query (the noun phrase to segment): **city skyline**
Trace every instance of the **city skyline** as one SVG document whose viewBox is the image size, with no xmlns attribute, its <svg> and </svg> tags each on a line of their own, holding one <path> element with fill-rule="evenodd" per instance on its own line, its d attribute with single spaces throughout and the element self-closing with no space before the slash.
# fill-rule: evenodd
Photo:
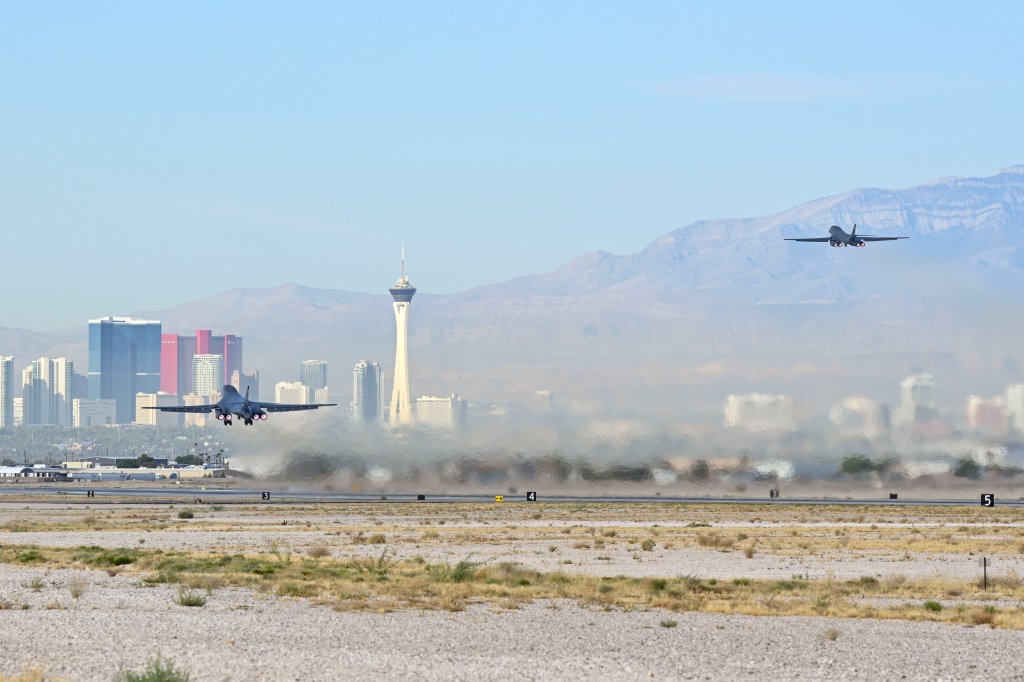
<svg viewBox="0 0 1024 682">
<path fill-rule="evenodd" d="M 986 178 L 949 179 L 905 190 L 856 190 L 840 196 L 811 201 L 776 215 L 739 221 L 718 221 L 702 234 L 688 228 L 667 234 L 629 258 L 600 254 L 578 260 L 553 273 L 543 273 L 457 297 L 423 296 L 407 341 L 417 358 L 415 395 L 465 394 L 485 403 L 503 401 L 514 381 L 517 400 L 538 390 L 553 390 L 564 399 L 592 401 L 587 410 L 663 406 L 675 413 L 707 409 L 724 393 L 790 394 L 830 402 L 841 397 L 827 387 L 841 375 L 851 394 L 872 395 L 895 406 L 892 378 L 922 367 L 944 377 L 957 394 L 979 396 L 980 418 L 994 412 L 989 400 L 1006 382 L 1020 378 L 1021 357 L 1014 343 L 1014 301 L 985 293 L 1003 291 L 1019 274 L 1012 258 L 993 264 L 986 253 L 1014 253 L 1024 167 L 1013 167 Z M 344 363 L 380 354 L 397 327 L 385 332 L 383 296 L 354 296 L 338 291 L 285 287 L 272 291 L 251 290 L 185 304 L 170 312 L 162 328 L 196 328 L 195 319 L 218 319 L 218 326 L 259 337 L 254 366 L 263 370 L 269 386 L 282 374 L 268 348 L 276 346 L 292 367 L 304 356 Z M 860 212 L 873 214 L 876 224 L 905 224 L 913 235 L 912 248 L 838 260 L 779 246 L 781 236 L 800 229 L 796 222 L 809 215 L 819 222 Z M 819 350 L 841 338 L 851 362 L 835 364 Z M 241 334 L 219 336 L 200 328 L 192 338 L 214 346 L 233 338 L 241 352 Z M 828 328 L 814 320 L 823 303 L 842 314 L 828 316 Z M 648 362 L 657 362 L 671 371 L 645 372 Z M 19 366 L 39 353 L 17 352 Z M 987 210 L 994 202 L 1008 207 L 1003 213 Z M 713 342 L 686 338 L 695 330 Z M 674 344 L 649 343 L 667 334 Z M 733 289 L 721 289 L 721 281 L 742 283 Z M 664 381 L 680 371 L 686 382 Z M 929 332 L 893 335 L 911 327 Z M 815 381 L 815 374 L 834 377 L 832 381 Z M 930 315 L 940 301 L 944 315 Z M 75 349 L 65 336 L 61 350 Z M 813 334 L 791 334 L 802 326 Z M 5 356 L 15 348 L 4 342 Z"/>
</svg>

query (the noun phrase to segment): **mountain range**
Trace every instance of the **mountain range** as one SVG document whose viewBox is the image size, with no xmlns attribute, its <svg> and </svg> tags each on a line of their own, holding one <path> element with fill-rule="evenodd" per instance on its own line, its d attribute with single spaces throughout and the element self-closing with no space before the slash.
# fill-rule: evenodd
<svg viewBox="0 0 1024 682">
<path fill-rule="evenodd" d="M 1024 277 L 1024 166 L 1013 166 L 986 178 L 945 178 L 907 189 L 864 188 L 816 200 L 767 217 L 700 221 L 669 232 L 634 254 L 587 253 L 549 273 L 529 275 L 448 295 L 429 295 L 429 282 L 421 282 L 410 315 L 410 363 L 414 394 L 459 392 L 475 403 L 527 402 L 536 390 L 547 389 L 575 409 L 716 413 L 726 392 L 793 392 L 814 403 L 861 391 L 892 401 L 904 373 L 932 370 L 954 403 L 962 392 L 991 394 L 1019 375 Z M 316 357 L 330 362 L 332 397 L 345 401 L 349 392 L 349 368 L 361 358 L 379 361 L 389 375 L 394 351 L 394 323 L 389 296 L 286 284 L 266 289 L 231 289 L 166 310 L 141 310 L 130 314 L 162 320 L 165 331 L 188 333 L 200 327 L 245 336 L 245 367 L 260 369 L 265 383 L 297 377 L 300 360 Z M 85 372 L 86 335 L 83 327 L 54 334 L 0 327 L 0 351 L 26 364 L 32 357 L 68 355 Z M 783 241 L 784 237 L 825 235 L 832 223 L 848 228 L 856 223 L 860 234 L 907 235 L 909 240 L 871 244 L 862 249 Z"/>
</svg>

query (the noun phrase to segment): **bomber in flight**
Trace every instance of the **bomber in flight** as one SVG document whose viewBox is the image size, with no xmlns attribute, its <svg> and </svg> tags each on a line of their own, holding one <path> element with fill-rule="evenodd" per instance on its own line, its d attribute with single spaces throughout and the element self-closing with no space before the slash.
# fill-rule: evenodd
<svg viewBox="0 0 1024 682">
<path fill-rule="evenodd" d="M 156 409 L 166 412 L 189 413 L 208 413 L 212 411 L 216 413 L 217 419 L 222 421 L 225 426 L 231 426 L 234 415 L 243 420 L 244 424 L 248 426 L 259 420 L 266 420 L 269 412 L 280 412 L 316 409 L 320 407 L 334 406 L 337 404 L 287 404 L 250 401 L 248 396 L 249 392 L 248 387 L 244 398 L 233 385 L 224 385 L 221 398 L 218 402 L 211 404 L 186 406 L 148 407 L 144 409 Z"/>
<path fill-rule="evenodd" d="M 848 234 L 843 229 L 838 226 L 834 225 L 829 228 L 829 237 L 801 238 L 786 238 L 784 240 L 806 242 L 827 242 L 833 247 L 845 247 L 849 246 L 860 247 L 865 247 L 867 242 L 896 240 L 909 238 L 904 236 L 890 237 L 883 237 L 867 235 L 857 235 L 856 230 L 856 224 L 854 224 L 852 232 Z"/>
</svg>

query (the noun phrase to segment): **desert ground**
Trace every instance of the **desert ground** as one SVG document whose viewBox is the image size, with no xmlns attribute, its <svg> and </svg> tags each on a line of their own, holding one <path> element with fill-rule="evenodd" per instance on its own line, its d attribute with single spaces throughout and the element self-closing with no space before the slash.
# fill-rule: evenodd
<svg viewBox="0 0 1024 682">
<path fill-rule="evenodd" d="M 733 679 L 755 675 L 770 679 L 1021 679 L 1024 669 L 1024 508 L 675 503 L 541 502 L 470 503 L 390 502 L 261 504 L 246 502 L 118 498 L 113 488 L 99 499 L 29 494 L 0 497 L 0 679 L 112 680 L 117 679 L 267 680 L 408 679 Z M 179 677 L 140 677 L 148 668 L 170 670 Z"/>
</svg>

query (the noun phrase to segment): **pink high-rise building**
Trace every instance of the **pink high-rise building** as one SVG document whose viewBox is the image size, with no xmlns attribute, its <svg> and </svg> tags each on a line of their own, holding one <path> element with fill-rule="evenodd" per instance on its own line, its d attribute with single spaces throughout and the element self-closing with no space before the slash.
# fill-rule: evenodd
<svg viewBox="0 0 1024 682">
<path fill-rule="evenodd" d="M 178 366 L 179 336 L 175 334 L 161 334 L 160 374 L 160 392 L 178 395 Z"/>
<path fill-rule="evenodd" d="M 195 336 L 186 336 L 174 334 L 161 334 L 161 377 L 160 388 L 162 392 L 175 394 L 180 397 L 194 392 L 192 367 L 194 355 L 221 355 L 223 359 L 223 383 L 230 383 L 233 372 L 242 372 L 243 337 L 233 335 L 214 336 L 211 330 L 197 330 Z"/>
</svg>

